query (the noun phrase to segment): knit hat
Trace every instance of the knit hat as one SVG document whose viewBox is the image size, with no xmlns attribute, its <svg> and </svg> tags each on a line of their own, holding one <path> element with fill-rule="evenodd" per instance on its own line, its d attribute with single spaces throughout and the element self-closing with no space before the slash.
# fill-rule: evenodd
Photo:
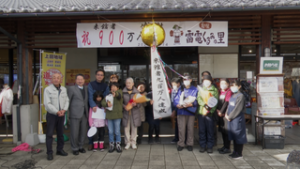
<svg viewBox="0 0 300 169">
<path fill-rule="evenodd" d="M 203 78 L 203 80 L 210 80 L 212 83 L 212 77 L 209 75 L 204 75 Z"/>
</svg>

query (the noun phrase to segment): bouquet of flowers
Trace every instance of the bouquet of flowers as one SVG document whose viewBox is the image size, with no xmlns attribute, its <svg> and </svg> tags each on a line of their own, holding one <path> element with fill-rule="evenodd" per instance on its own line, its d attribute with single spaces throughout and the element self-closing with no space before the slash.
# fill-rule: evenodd
<svg viewBox="0 0 300 169">
<path fill-rule="evenodd" d="M 126 106 L 127 111 L 128 110 L 131 110 L 133 108 L 132 104 L 135 103 L 144 103 L 148 101 L 149 101 L 151 100 L 144 95 L 142 95 L 138 93 L 139 94 L 135 94 L 131 100 L 130 100 Z"/>
</svg>

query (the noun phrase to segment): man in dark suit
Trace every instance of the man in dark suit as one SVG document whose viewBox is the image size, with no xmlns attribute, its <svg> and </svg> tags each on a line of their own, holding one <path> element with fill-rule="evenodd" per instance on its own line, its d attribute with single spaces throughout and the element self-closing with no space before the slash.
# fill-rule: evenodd
<svg viewBox="0 0 300 169">
<path fill-rule="evenodd" d="M 70 102 L 69 111 L 71 136 L 70 140 L 71 142 L 71 146 L 74 155 L 78 155 L 80 153 L 78 152 L 84 153 L 86 152 L 84 148 L 83 147 L 85 138 L 86 138 L 87 129 L 88 115 L 88 91 L 86 86 L 84 86 L 85 82 L 84 76 L 82 74 L 78 74 L 77 76 L 76 74 L 76 84 L 73 86 L 69 87 L 68 91 L 68 95 Z"/>
</svg>

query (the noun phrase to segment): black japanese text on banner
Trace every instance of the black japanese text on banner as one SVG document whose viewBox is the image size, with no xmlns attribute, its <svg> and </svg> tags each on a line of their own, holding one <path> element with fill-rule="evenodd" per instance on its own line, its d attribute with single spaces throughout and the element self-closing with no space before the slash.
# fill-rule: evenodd
<svg viewBox="0 0 300 169">
<path fill-rule="evenodd" d="M 154 45 L 151 49 L 151 71 L 152 85 L 153 105 L 153 111 L 154 119 L 160 119 L 158 118 L 168 117 L 172 114 L 170 97 L 168 91 L 169 91 L 167 85 L 166 81 L 160 60 L 158 56 L 157 50 L 155 46 Z"/>
<path fill-rule="evenodd" d="M 82 48 L 121 47 L 146 47 L 142 40 L 141 35 L 142 27 L 151 22 L 116 22 L 114 23 L 110 22 L 108 23 L 77 23 L 77 40 L 78 48 Z M 210 21 L 212 22 L 204 21 L 203 22 L 197 21 L 187 21 L 185 22 L 155 22 L 161 25 L 164 29 L 166 34 L 165 40 L 161 47 L 188 46 L 201 46 L 220 47 L 224 47 L 228 46 L 228 21 Z"/>
</svg>

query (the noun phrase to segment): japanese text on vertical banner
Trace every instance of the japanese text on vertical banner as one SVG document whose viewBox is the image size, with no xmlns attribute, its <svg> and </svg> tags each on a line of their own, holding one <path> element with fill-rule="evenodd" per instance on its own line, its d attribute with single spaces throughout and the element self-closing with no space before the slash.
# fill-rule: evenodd
<svg viewBox="0 0 300 169">
<path fill-rule="evenodd" d="M 171 116 L 172 113 L 171 108 L 171 104 L 170 97 L 168 91 L 169 91 L 167 85 L 166 81 L 160 60 L 158 56 L 158 53 L 156 47 L 152 47 L 151 50 L 151 68 L 152 88 L 152 93 L 154 102 L 153 105 L 154 120 L 155 119 Z"/>
<path fill-rule="evenodd" d="M 113 23 L 111 22 L 109 23 L 77 23 L 77 44 L 79 48 L 111 47 L 143 47 L 147 46 L 143 43 L 141 36 L 143 26 L 153 22 L 117 22 Z M 197 46 L 224 47 L 228 46 L 228 21 L 214 21 L 210 22 L 204 21 L 205 22 L 193 21 L 188 21 L 184 22 L 156 22 L 164 28 L 165 32 L 165 41 L 160 47 L 188 46 Z"/>
<path fill-rule="evenodd" d="M 42 96 L 41 94 L 42 100 L 42 104 L 44 101 L 43 94 L 46 87 L 52 84 L 52 75 L 56 73 L 60 74 L 62 77 L 61 85 L 64 86 L 65 86 L 65 82 L 66 66 L 66 54 L 56 53 L 43 52 L 42 55 L 42 70 L 41 74 L 42 80 Z M 46 115 L 47 111 L 46 111 L 44 106 L 42 106 L 42 121 L 45 122 L 46 120 Z"/>
</svg>

